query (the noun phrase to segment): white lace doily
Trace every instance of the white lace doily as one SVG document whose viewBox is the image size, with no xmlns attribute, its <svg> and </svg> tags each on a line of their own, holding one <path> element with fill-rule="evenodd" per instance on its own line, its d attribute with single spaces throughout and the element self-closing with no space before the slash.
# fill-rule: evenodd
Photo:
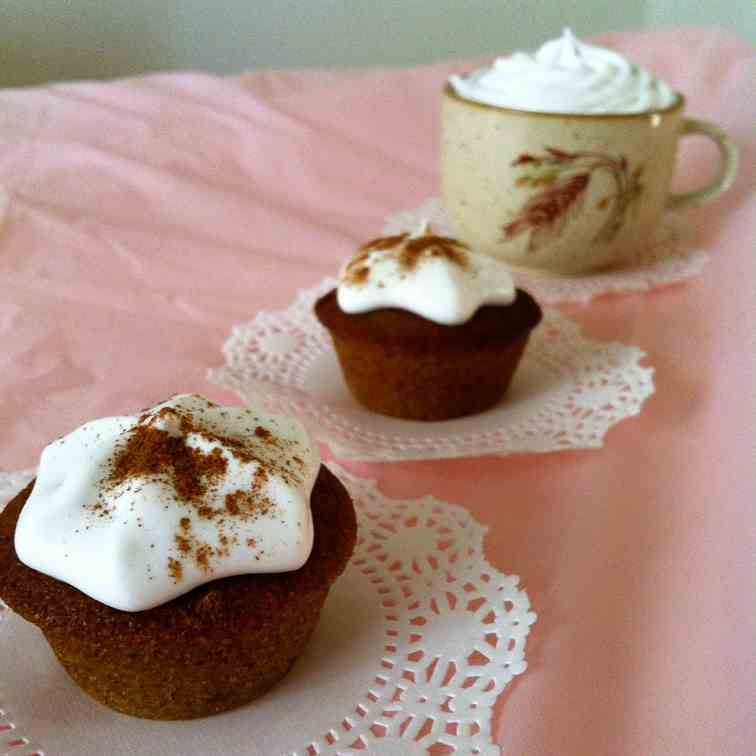
<svg viewBox="0 0 756 756">
<path fill-rule="evenodd" d="M 352 397 L 344 383 L 330 337 L 312 313 L 315 300 L 336 284 L 328 279 L 314 289 L 302 292 L 286 311 L 259 313 L 253 321 L 235 327 L 224 346 L 226 366 L 208 371 L 209 380 L 238 393 L 246 402 L 265 404 L 271 411 L 299 416 L 317 439 L 326 443 L 338 458 L 367 461 L 424 459 L 553 451 L 565 449 L 600 447 L 607 430 L 622 419 L 638 414 L 645 399 L 654 392 L 652 370 L 639 364 L 644 355 L 640 349 L 618 343 L 594 342 L 583 335 L 578 325 L 553 311 L 545 311 L 544 320 L 534 331 L 504 402 L 492 409 L 473 416 L 435 423 L 413 422 L 382 416 L 363 408 Z"/>
<path fill-rule="evenodd" d="M 354 498 L 358 519 L 358 541 L 353 558 L 343 576 L 334 585 L 307 650 L 286 678 L 265 697 L 240 710 L 202 720 L 164 725 L 114 714 L 90 701 L 64 674 L 41 635 L 11 612 L 0 628 L 0 694 L 5 717 L 32 732 L 50 753 L 109 754 L 158 753 L 162 756 L 219 753 L 271 756 L 275 754 L 337 756 L 405 756 L 427 753 L 431 746 L 447 746 L 445 752 L 494 756 L 501 751 L 492 741 L 491 718 L 495 700 L 515 676 L 525 671 L 525 640 L 536 617 L 516 576 L 503 575 L 487 561 L 482 548 L 486 529 L 465 508 L 430 497 L 414 500 L 394 500 L 381 495 L 373 481 L 362 479 L 337 466 L 330 465 Z M 16 477 L 10 487 L 13 494 L 24 480 Z"/>
<path fill-rule="evenodd" d="M 34 475 L 33 469 L 13 472 L 4 472 L 0 471 L 0 512 L 5 504 L 31 481 Z"/>
<path fill-rule="evenodd" d="M 680 282 L 700 274 L 709 260 L 708 253 L 695 245 L 671 216 L 665 216 L 652 245 L 639 252 L 637 262 L 632 265 L 614 270 L 583 275 L 567 276 L 550 275 L 544 272 L 512 270 L 516 285 L 528 290 L 541 304 L 585 303 L 602 294 L 641 292 Z M 437 232 L 443 235 L 453 235 L 441 198 L 430 198 L 416 209 L 398 213 L 387 219 L 382 232 L 389 235 L 416 230 L 422 220 L 427 219 Z"/>
</svg>

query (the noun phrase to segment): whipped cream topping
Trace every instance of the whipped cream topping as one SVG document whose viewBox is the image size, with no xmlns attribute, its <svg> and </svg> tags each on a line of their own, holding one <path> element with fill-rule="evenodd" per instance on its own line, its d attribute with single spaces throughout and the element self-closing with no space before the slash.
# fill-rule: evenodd
<svg viewBox="0 0 756 756">
<path fill-rule="evenodd" d="M 380 238 L 365 244 L 342 270 L 337 291 L 337 300 L 342 312 L 360 313 L 383 308 L 401 308 L 442 325 L 456 325 L 468 321 L 482 305 L 510 305 L 517 295 L 509 269 L 499 260 L 473 252 L 459 240 L 435 235 L 424 221 L 416 232 Z"/>
<path fill-rule="evenodd" d="M 160 605 L 206 582 L 231 575 L 296 570 L 307 561 L 312 547 L 313 528 L 309 499 L 320 465 L 319 451 L 297 420 L 263 413 L 255 408 L 222 407 L 198 395 L 178 395 L 136 416 L 107 417 L 89 422 L 47 446 L 42 453 L 35 485 L 19 517 L 14 543 L 19 559 L 28 566 L 67 583 L 109 607 L 137 612 Z"/>
<path fill-rule="evenodd" d="M 492 105 L 528 111 L 569 114 L 612 113 L 616 114 L 644 112 L 668 107 L 677 100 L 677 95 L 668 85 L 646 70 L 632 63 L 615 51 L 581 42 L 566 28 L 560 38 L 545 43 L 534 53 L 516 52 L 509 57 L 496 59 L 490 67 L 479 69 L 465 76 L 452 76 L 449 81 L 456 93 L 465 99 Z"/>
</svg>

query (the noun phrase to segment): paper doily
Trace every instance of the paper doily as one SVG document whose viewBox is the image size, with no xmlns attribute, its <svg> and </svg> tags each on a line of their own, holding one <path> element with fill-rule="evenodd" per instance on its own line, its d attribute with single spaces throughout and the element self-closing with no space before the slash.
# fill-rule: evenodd
<svg viewBox="0 0 756 756">
<path fill-rule="evenodd" d="M 526 671 L 525 640 L 536 617 L 517 577 L 502 574 L 485 559 L 482 542 L 487 530 L 465 508 L 430 497 L 408 500 L 390 499 L 380 494 L 375 483 L 330 465 L 354 498 L 358 519 L 358 542 L 351 562 L 330 593 L 316 631 L 305 653 L 286 678 L 262 699 L 237 711 L 193 722 L 156 723 L 115 714 L 89 700 L 63 672 L 41 635 L 11 612 L 0 629 L 0 687 L 3 710 L 35 735 L 50 753 L 109 754 L 158 753 L 162 756 L 217 753 L 305 756 L 412 756 L 444 747 L 443 753 L 499 755 L 490 731 L 495 700 L 516 675 Z M 30 752 L 21 748 L 12 754 L 23 756 Z"/>
<path fill-rule="evenodd" d="M 0 471 L 0 512 L 5 504 L 31 481 L 34 476 L 34 470 L 24 470 L 13 472 L 4 472 Z"/>
<path fill-rule="evenodd" d="M 550 275 L 545 272 L 512 270 L 516 285 L 527 290 L 542 304 L 586 303 L 598 296 L 611 293 L 642 292 L 680 282 L 699 275 L 709 260 L 708 252 L 695 246 L 671 216 L 665 216 L 653 242 L 647 249 L 640 251 L 636 264 L 614 270 L 583 275 L 567 276 Z M 398 213 L 388 218 L 381 232 L 388 235 L 415 230 L 423 219 L 427 219 L 436 231 L 444 235 L 453 235 L 441 198 L 427 199 L 419 208 Z"/>
<path fill-rule="evenodd" d="M 543 322 L 535 329 L 505 400 L 491 410 L 469 417 L 434 423 L 413 422 L 382 416 L 364 409 L 352 398 L 344 382 L 329 335 L 312 314 L 314 301 L 336 284 L 328 278 L 319 287 L 301 292 L 286 311 L 259 313 L 253 321 L 235 327 L 223 348 L 227 366 L 209 371 L 208 380 L 238 393 L 246 402 L 265 404 L 271 411 L 298 416 L 318 440 L 327 443 L 337 458 L 367 461 L 424 459 L 555 451 L 566 449 L 601 447 L 606 431 L 620 420 L 638 414 L 645 399 L 654 392 L 652 370 L 638 364 L 645 354 L 638 348 L 617 343 L 594 342 L 583 335 L 579 326 L 556 312 L 546 310 Z"/>
</svg>

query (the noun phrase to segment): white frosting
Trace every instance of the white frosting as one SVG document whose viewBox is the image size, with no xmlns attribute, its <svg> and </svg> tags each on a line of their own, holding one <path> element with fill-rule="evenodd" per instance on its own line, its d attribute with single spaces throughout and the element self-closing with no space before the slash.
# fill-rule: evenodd
<svg viewBox="0 0 756 756">
<path fill-rule="evenodd" d="M 456 325 L 468 321 L 482 305 L 510 305 L 517 295 L 509 269 L 498 260 L 472 251 L 458 241 L 442 238 L 438 246 L 431 245 L 417 256 L 415 264 L 409 270 L 400 260 L 412 242 L 430 234 L 427 224 L 423 224 L 414 234 L 396 238 L 395 242 L 387 246 L 382 240 L 367 247 L 342 270 L 337 292 L 337 300 L 342 312 L 359 313 L 385 308 L 401 308 L 442 325 Z M 366 278 L 355 280 L 354 268 L 366 268 Z M 444 243 L 452 245 L 452 257 L 442 254 Z M 459 258 L 463 264 L 453 261 Z"/>
<path fill-rule="evenodd" d="M 21 562 L 71 585 L 93 598 L 118 610 L 139 611 L 158 606 L 208 581 L 231 575 L 295 570 L 307 561 L 312 547 L 313 529 L 309 499 L 320 465 L 319 451 L 297 420 L 262 413 L 256 409 L 219 406 L 198 395 L 178 395 L 139 416 L 110 417 L 91 421 L 47 446 L 41 456 L 36 482 L 19 518 L 15 535 L 15 549 Z M 215 460 L 222 469 L 215 474 L 195 476 L 203 495 L 193 497 L 178 487 L 170 463 L 151 474 L 116 475 L 118 455 L 149 425 L 158 431 L 158 442 L 174 440 L 188 457 L 198 455 L 201 460 Z"/>
<path fill-rule="evenodd" d="M 667 84 L 612 50 L 587 44 L 578 40 L 569 29 L 565 29 L 561 37 L 545 43 L 534 53 L 516 52 L 508 58 L 497 58 L 490 67 L 479 69 L 465 76 L 452 76 L 450 82 L 457 94 L 466 99 L 492 105 L 528 111 L 570 114 L 609 113 L 634 113 L 666 108 L 677 100 L 677 95 Z"/>
</svg>

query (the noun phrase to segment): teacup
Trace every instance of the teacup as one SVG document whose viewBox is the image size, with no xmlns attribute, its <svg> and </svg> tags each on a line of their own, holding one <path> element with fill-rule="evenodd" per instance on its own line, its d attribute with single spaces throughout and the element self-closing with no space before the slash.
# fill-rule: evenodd
<svg viewBox="0 0 756 756">
<path fill-rule="evenodd" d="M 526 111 L 479 103 L 460 97 L 448 83 L 443 93 L 441 166 L 443 200 L 456 235 L 485 253 L 501 258 L 516 267 L 543 269 L 553 273 L 573 274 L 622 265 L 634 260 L 650 242 L 665 210 L 700 205 L 717 197 L 731 185 L 737 172 L 737 149 L 724 132 L 713 124 L 684 116 L 685 99 L 681 94 L 669 107 L 636 113 L 576 115 Z M 719 148 L 721 166 L 715 179 L 702 188 L 682 194 L 669 194 L 680 136 L 697 133 L 712 138 Z"/>
</svg>

